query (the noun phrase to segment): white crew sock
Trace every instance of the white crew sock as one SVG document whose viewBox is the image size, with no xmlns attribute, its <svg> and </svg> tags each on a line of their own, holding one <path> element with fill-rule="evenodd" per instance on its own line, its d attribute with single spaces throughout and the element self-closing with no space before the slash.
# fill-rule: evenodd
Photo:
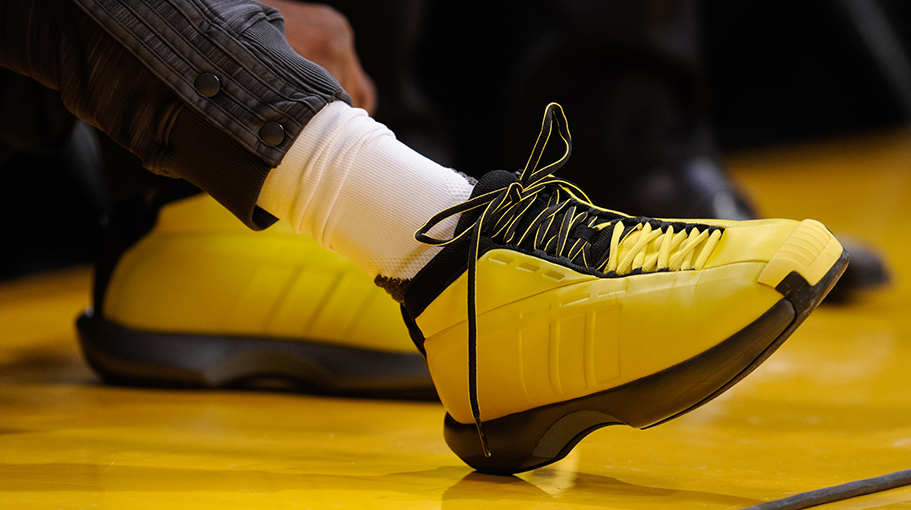
<svg viewBox="0 0 911 510">
<path fill-rule="evenodd" d="M 352 108 L 338 100 L 323 108 L 307 125 L 279 165 L 268 175 L 257 204 L 280 219 L 289 223 L 296 231 L 313 237 L 321 246 L 347 257 L 373 276 L 380 275 L 392 279 L 410 279 L 441 249 L 416 242 L 413 235 L 430 217 L 444 209 L 469 199 L 473 186 L 463 176 L 424 157 L 397 140 L 391 131 L 368 116 L 364 110 Z M 439 238 L 452 236 L 458 217 L 452 217 L 436 226 L 430 234 Z"/>
</svg>

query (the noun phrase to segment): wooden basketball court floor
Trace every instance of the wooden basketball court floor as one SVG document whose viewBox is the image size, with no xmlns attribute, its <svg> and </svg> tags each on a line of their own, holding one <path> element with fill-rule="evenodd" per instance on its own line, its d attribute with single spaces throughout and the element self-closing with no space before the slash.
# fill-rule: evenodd
<svg viewBox="0 0 911 510">
<path fill-rule="evenodd" d="M 0 283 L 0 509 L 138 508 L 191 509 L 375 508 L 420 509 L 493 508 L 740 509 L 793 494 L 911 468 L 911 266 L 905 265 L 911 244 L 911 130 L 733 155 L 728 164 L 767 216 L 820 219 L 834 231 L 872 241 L 882 250 L 892 271 L 893 285 L 861 296 L 850 304 L 822 306 L 767 363 L 723 396 L 679 420 L 645 431 L 609 426 L 590 435 L 566 459 L 550 467 L 509 478 L 474 473 L 449 452 L 441 437 L 443 410 L 436 403 L 357 400 L 260 391 L 188 391 L 103 386 L 81 359 L 72 322 L 89 300 L 90 268 L 79 268 Z M 829 504 L 826 509 L 911 508 L 911 486 Z"/>
</svg>

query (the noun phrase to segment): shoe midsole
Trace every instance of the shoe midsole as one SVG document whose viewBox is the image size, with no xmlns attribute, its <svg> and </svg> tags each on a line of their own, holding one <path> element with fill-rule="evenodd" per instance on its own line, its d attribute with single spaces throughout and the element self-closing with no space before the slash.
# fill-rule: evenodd
<svg viewBox="0 0 911 510">
<path fill-rule="evenodd" d="M 81 344 L 87 360 L 103 376 L 131 383 L 204 387 L 222 387 L 257 378 L 286 379 L 307 387 L 329 392 L 413 392 L 426 394 L 426 398 L 435 398 L 435 392 L 422 356 L 418 353 L 398 353 L 341 346 L 303 340 L 286 340 L 250 337 L 160 333 L 136 330 L 86 313 L 77 322 Z"/>
</svg>

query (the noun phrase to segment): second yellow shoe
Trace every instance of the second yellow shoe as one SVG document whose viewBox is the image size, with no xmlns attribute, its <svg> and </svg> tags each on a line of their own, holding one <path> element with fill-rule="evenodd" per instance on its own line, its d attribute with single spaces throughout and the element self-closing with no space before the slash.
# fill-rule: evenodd
<svg viewBox="0 0 911 510">
<path fill-rule="evenodd" d="M 205 387 L 276 384 L 325 393 L 380 397 L 436 398 L 424 360 L 412 344 L 397 304 L 375 285 L 370 277 L 347 259 L 319 247 L 312 239 L 294 233 L 287 225 L 277 224 L 263 232 L 252 232 L 209 196 L 201 194 L 166 204 L 154 218 L 154 227 L 120 250 L 108 246 L 109 264 L 100 263 L 96 276 L 95 306 L 78 319 L 79 337 L 87 360 L 107 381 L 130 384 Z"/>
<path fill-rule="evenodd" d="M 552 175 L 568 158 L 571 144 L 565 118 L 558 104 L 547 108 L 541 135 L 522 175 L 497 170 L 482 177 L 469 201 L 438 214 L 417 235 L 419 241 L 446 246 L 409 284 L 403 306 L 410 330 L 423 352 L 446 412 L 444 430 L 447 443 L 460 458 L 479 471 L 507 474 L 539 467 L 563 458 L 586 434 L 605 425 L 624 424 L 639 428 L 651 427 L 697 408 L 738 382 L 775 351 L 826 295 L 847 265 L 847 254 L 826 228 L 816 221 L 762 220 L 740 222 L 716 220 L 671 220 L 635 217 L 593 206 L 576 186 Z M 567 148 L 557 163 L 538 169 L 546 141 L 559 133 Z M 461 213 L 454 239 L 437 240 L 425 234 L 441 219 Z"/>
</svg>

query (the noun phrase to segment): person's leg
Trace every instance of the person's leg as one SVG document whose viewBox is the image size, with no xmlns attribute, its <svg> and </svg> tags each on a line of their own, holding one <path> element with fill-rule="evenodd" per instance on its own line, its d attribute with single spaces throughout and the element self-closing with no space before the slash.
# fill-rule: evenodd
<svg viewBox="0 0 911 510">
<path fill-rule="evenodd" d="M 184 178 L 208 192 L 252 228 L 263 229 L 276 219 L 255 206 L 262 184 L 271 169 L 277 165 L 312 116 L 330 101 L 350 99 L 335 79 L 323 69 L 293 52 L 282 33 L 282 20 L 277 10 L 246 0 L 223 0 L 206 5 L 145 0 L 128 7 L 116 0 L 55 0 L 38 4 L 22 0 L 6 0 L 0 3 L 0 65 L 58 91 L 66 108 L 141 158 L 144 167 L 156 173 Z"/>
<path fill-rule="evenodd" d="M 473 186 L 467 178 L 424 157 L 398 141 L 393 133 L 358 109 L 353 109 L 342 103 L 335 103 L 320 112 L 280 165 L 271 173 L 264 186 L 258 204 L 331 250 L 344 253 L 370 274 L 381 276 L 388 280 L 408 280 L 440 250 L 414 242 L 413 235 L 442 205 L 451 206 L 468 199 Z M 450 235 L 455 227 L 454 219 L 441 226 L 441 235 Z M 383 229 L 376 229 L 377 220 L 382 221 Z M 406 207 L 389 207 L 393 204 L 402 204 Z"/>
<path fill-rule="evenodd" d="M 116 140 L 126 132 L 139 138 L 122 140 L 137 153 L 163 146 L 178 154 L 161 167 L 193 179 L 252 226 L 262 226 L 263 207 L 352 260 L 361 260 L 368 274 L 393 285 L 411 336 L 426 359 L 447 414 L 445 432 L 448 444 L 469 464 L 487 472 L 512 473 L 559 461 L 584 436 L 599 426 L 621 423 L 637 427 L 653 426 L 696 408 L 729 388 L 767 358 L 815 308 L 842 272 L 848 259 L 837 240 L 818 222 L 778 220 L 743 222 L 700 220 L 662 220 L 631 216 L 592 205 L 577 187 L 552 175 L 568 161 L 571 145 L 566 118 L 558 105 L 548 105 L 539 138 L 521 175 L 503 171 L 487 172 L 476 184 L 412 152 L 373 121 L 342 104 L 324 109 L 325 96 L 309 96 L 320 106 L 301 114 L 297 103 L 275 103 L 292 129 L 289 138 L 263 126 L 258 135 L 270 147 L 261 147 L 236 127 L 243 113 L 220 124 L 207 123 L 201 113 L 170 115 L 133 115 L 128 106 L 219 104 L 163 91 L 174 83 L 144 76 L 159 87 L 157 96 L 135 96 L 136 92 L 157 92 L 145 82 L 114 81 L 111 108 L 72 109 L 81 116 L 100 114 L 98 125 Z M 278 32 L 256 22 L 249 25 L 253 61 L 262 65 L 260 77 L 278 70 L 311 69 L 287 53 Z M 7 51 L 29 62 L 29 45 L 48 44 L 48 25 L 32 24 L 24 42 L 1 34 L 0 62 L 9 63 Z M 80 105 L 105 89 L 91 79 L 68 90 L 72 105 Z M 140 119 L 161 121 L 172 120 L 167 143 L 155 139 L 156 130 L 124 124 Z M 560 137 L 566 143 L 561 157 L 547 166 L 543 147 Z M 87 21 L 73 48 L 102 39 Z M 243 61 L 225 65 L 224 81 L 243 72 Z M 188 32 L 199 26 L 178 15 L 170 21 Z M 73 64 L 71 58 L 56 53 L 50 67 Z M 272 88 L 290 80 L 280 73 L 265 82 Z M 203 95 L 220 90 L 208 79 L 200 89 Z M 414 233 L 414 221 L 420 215 L 433 215 Z M 23 8 L 23 2 L 0 2 L 0 15 L 11 5 Z M 138 73 L 148 68 L 120 54 Z M 467 109 L 483 127 L 483 110 Z M 187 4 L 160 4 L 161 9 L 193 8 Z M 202 143 L 192 151 L 180 146 L 189 140 Z M 214 35 L 207 33 L 195 41 L 204 47 Z M 267 179 L 261 168 L 281 164 Z M 242 175 L 219 171 L 219 161 Z M 76 69 L 72 79 L 85 78 L 84 69 Z M 171 271 L 179 278 L 183 264 L 175 264 Z M 54 73 L 40 74 L 54 84 Z M 240 9 L 261 7 L 237 2 Z M 61 40 L 50 38 L 56 50 Z"/>
</svg>

